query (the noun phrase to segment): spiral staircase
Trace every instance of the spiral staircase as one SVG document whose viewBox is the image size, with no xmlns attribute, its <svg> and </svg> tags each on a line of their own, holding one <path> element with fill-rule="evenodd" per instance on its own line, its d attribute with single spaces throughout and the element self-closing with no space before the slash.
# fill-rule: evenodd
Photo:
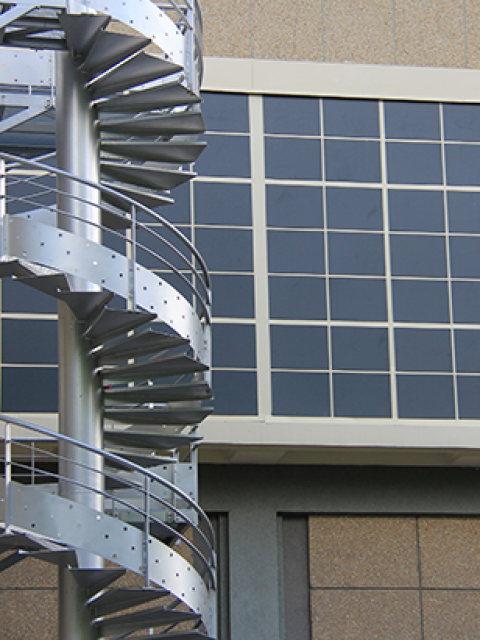
<svg viewBox="0 0 480 640">
<path fill-rule="evenodd" d="M 174 201 L 169 191 L 193 178 L 192 164 L 206 146 L 196 138 L 204 129 L 198 93 L 201 74 L 201 20 L 198 6 L 191 1 L 109 0 L 47 0 L 41 3 L 0 3 L 0 149 L 1 278 L 12 278 L 58 300 L 60 405 L 58 433 L 8 416 L 0 416 L 1 459 L 0 509 L 0 572 L 29 557 L 59 565 L 59 640 L 142 637 L 175 640 L 216 637 L 214 533 L 209 519 L 197 504 L 196 456 L 198 424 L 210 413 L 210 282 L 205 263 L 191 241 L 179 232 L 157 209 Z"/>
</svg>

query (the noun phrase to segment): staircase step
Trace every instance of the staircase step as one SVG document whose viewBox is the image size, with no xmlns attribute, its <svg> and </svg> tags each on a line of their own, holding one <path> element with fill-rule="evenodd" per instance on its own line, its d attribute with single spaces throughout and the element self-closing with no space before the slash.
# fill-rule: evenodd
<svg viewBox="0 0 480 640">
<path fill-rule="evenodd" d="M 87 323 L 89 325 L 102 313 L 106 305 L 111 301 L 114 296 L 112 292 L 102 291 L 97 292 L 93 291 L 78 292 L 74 291 L 67 291 L 65 292 L 59 292 L 56 297 L 66 303 L 79 321 Z"/>
<path fill-rule="evenodd" d="M 119 381 L 126 380 L 128 381 L 153 379 L 175 375 L 181 375 L 191 373 L 202 372 L 208 370 L 207 366 L 192 358 L 184 354 L 180 355 L 167 357 L 158 357 L 138 363 L 121 366 L 108 366 L 100 368 L 100 372 L 104 380 Z"/>
<path fill-rule="evenodd" d="M 44 545 L 34 536 L 23 534 L 2 534 L 0 537 L 0 552 L 9 549 L 21 549 L 29 551 L 37 551 L 43 549 Z M 49 542 L 46 538 L 45 542 Z"/>
<path fill-rule="evenodd" d="M 35 289 L 53 297 L 58 298 L 59 294 L 70 291 L 70 284 L 67 276 L 60 273 L 56 273 L 53 275 L 31 276 L 19 278 L 20 282 Z"/>
<path fill-rule="evenodd" d="M 87 56 L 80 66 L 80 70 L 86 72 L 90 78 L 101 74 L 137 52 L 141 50 L 150 44 L 151 40 L 145 37 L 127 35 L 119 33 L 104 31 L 100 31 Z"/>
<path fill-rule="evenodd" d="M 148 190 L 143 189 L 127 184 L 106 181 L 104 180 L 102 184 L 138 202 L 147 207 L 152 208 L 169 204 L 173 204 L 174 199 L 163 194 Z M 104 201 L 120 208 L 125 208 L 125 201 L 121 196 L 112 192 L 103 192 L 102 197 Z"/>
<path fill-rule="evenodd" d="M 160 588 L 145 588 L 141 589 L 127 588 L 115 588 L 104 593 L 94 600 L 88 603 L 88 607 L 94 611 L 95 617 L 105 616 L 126 609 L 160 599 L 170 594 L 167 590 Z"/>
<path fill-rule="evenodd" d="M 173 74 L 183 70 L 180 66 L 144 52 L 143 51 L 120 66 L 115 68 L 110 72 L 103 75 L 89 82 L 87 86 L 90 88 L 96 98 L 105 96 L 120 92 Z"/>
<path fill-rule="evenodd" d="M 119 209 L 104 202 L 101 211 L 101 220 L 102 226 L 106 227 L 115 231 L 122 231 L 131 228 L 131 221 L 125 214 L 125 210 Z"/>
<path fill-rule="evenodd" d="M 167 190 L 173 189 L 196 176 L 196 172 L 192 172 L 173 170 L 168 170 L 162 167 L 146 166 L 127 164 L 121 162 L 109 161 L 102 161 L 100 165 L 101 171 L 108 178 L 150 189 Z"/>
<path fill-rule="evenodd" d="M 115 338 L 129 331 L 137 328 L 157 318 L 156 314 L 138 311 L 109 309 L 105 309 L 105 311 L 95 324 L 84 334 L 95 343 L 98 344 Z"/>
<path fill-rule="evenodd" d="M 27 277 L 32 276 L 32 270 L 27 262 L 20 259 L 16 259 L 12 260 L 4 260 L 0 261 L 0 278 L 16 276 L 14 277 Z"/>
<path fill-rule="evenodd" d="M 91 597 L 111 584 L 126 574 L 126 569 L 120 568 L 98 568 L 94 569 L 72 568 L 70 570 L 80 587 L 87 592 L 88 597 Z"/>
<path fill-rule="evenodd" d="M 176 631 L 172 633 L 163 633 L 159 635 L 135 636 L 135 640 L 215 640 L 212 638 L 204 634 L 197 630 L 187 630 L 185 631 Z"/>
<path fill-rule="evenodd" d="M 37 559 L 60 566 L 66 566 L 77 567 L 77 556 L 75 550 L 70 548 L 65 548 L 63 549 L 51 550 L 47 549 L 38 551 L 26 552 L 29 557 Z"/>
<path fill-rule="evenodd" d="M 86 56 L 93 45 L 98 33 L 107 26 L 110 21 L 110 16 L 105 16 L 82 14 L 70 14 L 64 13 L 59 16 L 60 22 L 64 30 L 68 46 L 76 54 L 82 56 Z"/>
<path fill-rule="evenodd" d="M 188 164 L 194 162 L 207 145 L 203 142 L 175 142 L 131 141 L 104 140 L 100 144 L 100 149 L 110 154 L 141 161 L 149 161 L 167 162 L 183 164 Z"/>
<path fill-rule="evenodd" d="M 184 446 L 200 441 L 203 437 L 193 434 L 172 434 L 150 431 L 141 431 L 140 428 L 135 430 L 126 429 L 124 430 L 104 430 L 105 441 L 118 446 L 134 447 L 153 450 L 166 450 L 179 449 Z"/>
<path fill-rule="evenodd" d="M 203 118 L 201 113 L 197 111 L 190 111 L 176 114 L 162 115 L 148 115 L 135 118 L 121 118 L 100 120 L 99 127 L 102 132 L 116 133 L 124 135 L 143 136 L 154 138 L 160 136 L 171 136 L 179 134 L 189 135 L 203 133 L 205 129 Z"/>
<path fill-rule="evenodd" d="M 195 104 L 201 102 L 201 97 L 194 93 L 178 82 L 173 82 L 141 91 L 133 91 L 127 94 L 117 96 L 97 102 L 96 106 L 100 111 L 122 113 L 136 113 L 167 108 L 171 107 Z"/>
<path fill-rule="evenodd" d="M 186 621 L 191 621 L 199 619 L 200 615 L 194 613 L 174 610 L 162 607 L 153 608 L 112 618 L 95 620 L 93 624 L 98 631 L 100 637 L 105 636 L 107 637 L 114 633 L 126 633 L 157 626 L 176 624 Z"/>
<path fill-rule="evenodd" d="M 0 572 L 5 571 L 5 570 L 26 559 L 27 555 L 22 552 L 17 550 L 17 551 L 7 556 L 0 561 Z"/>
<path fill-rule="evenodd" d="M 181 383 L 168 385 L 161 385 L 141 386 L 114 388 L 104 390 L 104 398 L 106 403 L 113 401 L 128 402 L 133 404 L 138 403 L 157 403 L 181 401 L 206 400 L 212 398 L 212 390 L 208 383 L 202 381 L 198 382 Z"/>
<path fill-rule="evenodd" d="M 114 454 L 142 467 L 146 468 L 175 463 L 176 461 L 174 458 L 167 456 L 162 457 L 153 455 L 144 455 L 134 452 L 130 452 L 123 450 L 119 451 L 115 449 L 109 448 L 109 452 Z M 107 459 L 105 464 L 111 468 L 120 469 L 125 469 L 125 465 L 117 464 L 114 461 Z"/>
<path fill-rule="evenodd" d="M 143 331 L 96 350 L 94 354 L 100 364 L 109 364 L 147 355 L 152 353 L 187 345 L 189 340 L 181 337 L 155 331 L 151 329 L 147 329 Z"/>
<path fill-rule="evenodd" d="M 109 420 L 122 423 L 142 425 L 196 425 L 203 421 L 213 410 L 213 408 L 193 408 L 183 407 L 178 409 L 169 407 L 161 406 L 163 407 L 145 408 L 137 408 L 133 407 L 129 408 L 122 407 L 108 408 L 104 408 L 104 417 Z"/>
</svg>

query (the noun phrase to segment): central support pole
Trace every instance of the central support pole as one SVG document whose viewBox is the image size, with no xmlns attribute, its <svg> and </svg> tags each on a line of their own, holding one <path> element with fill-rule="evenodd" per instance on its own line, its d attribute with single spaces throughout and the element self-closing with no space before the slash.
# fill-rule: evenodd
<svg viewBox="0 0 480 640">
<path fill-rule="evenodd" d="M 94 374 L 94 363 L 88 352 L 88 343 L 82 336 L 83 328 L 65 302 L 58 303 L 59 365 L 59 431 L 63 434 L 102 449 L 102 421 L 99 377 Z M 84 86 L 85 82 L 68 53 L 56 53 L 56 109 L 57 167 L 73 175 L 98 183 L 99 169 L 98 137 L 95 127 L 95 115 L 90 105 L 90 95 Z M 57 198 L 58 227 L 97 243 L 101 241 L 99 191 L 66 177 L 59 177 L 57 183 L 59 194 Z M 66 479 L 60 482 L 60 495 L 99 511 L 103 511 L 103 498 L 91 488 L 103 489 L 102 458 L 64 442 L 60 449 L 61 460 L 60 475 Z M 60 567 L 59 572 L 59 640 L 92 640 L 95 636 L 90 624 L 91 620 L 85 607 L 85 596 L 67 567 Z M 78 268 L 75 276 L 69 278 L 74 291 L 94 291 L 99 289 L 82 279 L 82 262 L 85 256 L 77 256 Z M 100 558 L 79 549 L 77 553 L 80 568 L 101 568 L 103 564 Z"/>
</svg>

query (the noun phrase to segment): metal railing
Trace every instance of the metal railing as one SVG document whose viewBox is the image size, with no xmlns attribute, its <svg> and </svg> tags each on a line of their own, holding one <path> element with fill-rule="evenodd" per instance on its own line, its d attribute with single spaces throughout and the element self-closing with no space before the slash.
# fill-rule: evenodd
<svg viewBox="0 0 480 640">
<path fill-rule="evenodd" d="M 78 177 L 43 163 L 24 159 L 10 154 L 0 153 L 0 168 L 4 161 L 5 172 L 0 178 L 4 183 L 4 195 L 0 194 L 0 210 L 7 214 L 24 216 L 39 210 L 67 219 L 73 220 L 102 232 L 102 245 L 112 245 L 129 260 L 130 268 L 133 274 L 136 262 L 142 265 L 142 259 L 148 261 L 149 270 L 171 274 L 173 278 L 172 287 L 181 286 L 191 297 L 191 302 L 200 316 L 210 323 L 210 277 L 203 257 L 186 236 L 160 214 L 111 188 Z M 59 190 L 56 185 L 58 176 L 77 185 L 82 185 L 98 193 L 99 204 Z M 74 205 L 79 204 L 93 208 L 100 222 L 89 220 L 58 208 L 56 202 L 57 195 L 70 198 Z M 103 213 L 112 216 L 117 222 L 118 230 L 101 223 Z M 155 242 L 169 255 L 168 259 L 150 247 Z M 134 308 L 136 304 L 134 285 L 129 302 Z M 115 199 L 116 206 L 106 203 L 109 197 Z M 145 236 L 145 242 L 138 242 L 139 232 Z M 145 218 L 148 222 L 138 221 Z"/>
<path fill-rule="evenodd" d="M 189 495 L 161 476 L 119 456 L 42 427 L 0 414 L 0 421 L 3 425 L 3 434 L 0 439 L 4 451 L 0 453 L 0 477 L 5 489 L 5 529 L 16 524 L 12 519 L 13 480 L 33 486 L 57 483 L 103 498 L 104 504 L 108 501 L 108 511 L 116 511 L 116 516 L 123 509 L 138 516 L 138 525 L 142 532 L 145 554 L 143 570 L 147 583 L 149 573 L 148 540 L 155 537 L 155 527 L 159 528 L 168 539 L 178 543 L 177 551 L 187 559 L 210 586 L 214 586 L 215 555 L 214 550 L 214 530 L 206 514 Z M 50 447 L 45 447 L 46 438 L 48 443 L 64 443 L 99 457 L 104 464 L 91 466 L 64 457 Z M 63 461 L 102 478 L 99 488 L 62 475 L 58 469 Z M 108 470 L 108 463 L 133 475 L 142 481 L 130 480 L 127 474 L 118 475 L 114 470 Z M 127 491 L 123 493 L 107 488 L 108 481 L 119 482 Z M 31 436 L 12 436 L 12 425 L 31 432 Z M 159 495 L 158 487 L 166 489 L 174 498 L 170 501 Z M 181 501 L 196 517 L 186 516 L 187 509 L 181 509 L 174 501 Z M 173 517 L 160 520 L 155 514 L 160 511 L 169 513 Z M 175 520 L 175 526 L 165 520 Z"/>
</svg>

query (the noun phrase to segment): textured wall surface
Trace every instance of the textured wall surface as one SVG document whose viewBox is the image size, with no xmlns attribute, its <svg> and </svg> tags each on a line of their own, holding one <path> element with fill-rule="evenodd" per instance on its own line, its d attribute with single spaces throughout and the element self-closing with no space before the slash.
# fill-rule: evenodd
<svg viewBox="0 0 480 640">
<path fill-rule="evenodd" d="M 368 637 L 444 640 L 479 637 L 480 586 L 479 567 L 480 520 L 476 518 L 458 518 L 326 517 L 316 516 L 309 519 L 309 543 L 312 632 L 313 640 L 340 638 L 358 640 Z"/>
<path fill-rule="evenodd" d="M 431 0 L 420 2 L 414 0 L 295 0 L 288 2 L 281 0 L 244 1 L 236 0 L 203 0 L 205 54 L 211 56 L 284 60 L 307 60 L 311 61 L 465 68 L 480 68 L 480 8 L 477 0 Z"/>
</svg>

